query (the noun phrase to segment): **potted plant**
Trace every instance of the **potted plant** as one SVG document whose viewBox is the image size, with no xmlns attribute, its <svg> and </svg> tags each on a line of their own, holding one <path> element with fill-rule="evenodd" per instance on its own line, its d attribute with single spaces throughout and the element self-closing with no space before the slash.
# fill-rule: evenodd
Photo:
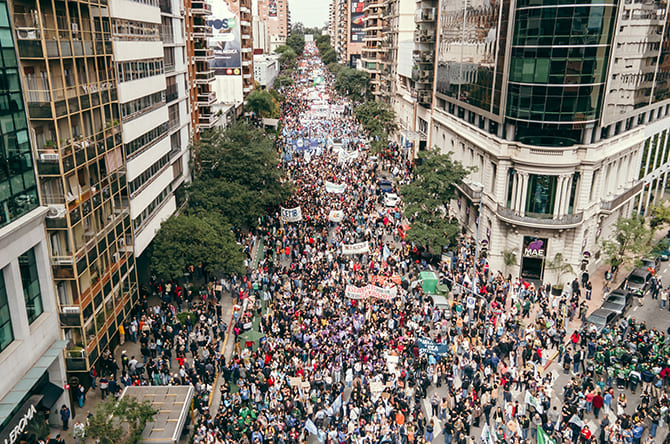
<svg viewBox="0 0 670 444">
<path fill-rule="evenodd" d="M 56 148 L 56 142 L 53 140 L 47 140 L 44 145 L 44 147 L 48 149 L 52 149 Z"/>
<path fill-rule="evenodd" d="M 564 287 L 564 283 L 562 277 L 567 273 L 574 273 L 574 269 L 570 264 L 566 262 L 564 257 L 559 251 L 554 257 L 554 258 L 546 263 L 547 268 L 556 272 L 557 284 L 553 285 L 551 291 L 552 295 L 556 296 L 560 296 L 562 294 Z"/>
</svg>

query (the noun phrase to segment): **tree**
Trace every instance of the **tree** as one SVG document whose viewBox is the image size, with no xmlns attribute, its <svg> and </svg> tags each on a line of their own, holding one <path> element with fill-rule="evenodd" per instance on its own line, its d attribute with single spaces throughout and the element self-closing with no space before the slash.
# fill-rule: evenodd
<svg viewBox="0 0 670 444">
<path fill-rule="evenodd" d="M 286 45 L 290 47 L 294 50 L 296 54 L 300 55 L 303 53 L 305 44 L 304 34 L 294 32 L 293 31 L 286 41 Z"/>
<path fill-rule="evenodd" d="M 267 91 L 256 89 L 250 93 L 246 100 L 245 107 L 248 111 L 252 112 L 261 117 L 271 117 L 277 114 L 277 106 L 271 94 Z"/>
<path fill-rule="evenodd" d="M 261 194 L 242 185 L 217 179 L 195 180 L 188 189 L 189 195 L 189 204 L 192 210 L 197 213 L 201 211 L 208 212 L 216 212 L 234 227 L 249 227 L 254 226 L 255 222 L 264 212 L 269 203 Z"/>
<path fill-rule="evenodd" d="M 326 44 L 330 47 L 330 36 L 327 34 L 322 34 L 324 35 L 320 35 L 315 38 L 315 42 L 317 46 L 321 45 L 325 43 Z"/>
<path fill-rule="evenodd" d="M 230 225 L 226 224 L 218 214 L 203 211 L 173 216 L 163 222 L 153 242 L 151 264 L 157 275 L 167 278 L 180 277 L 189 265 L 203 264 L 205 271 L 210 274 L 241 274 L 245 271 L 244 264 L 245 258 L 240 245 L 236 241 Z"/>
<path fill-rule="evenodd" d="M 295 51 L 291 48 L 290 47 L 280 53 L 280 57 L 279 59 L 280 63 L 284 66 L 293 66 L 297 59 L 297 55 Z"/>
<path fill-rule="evenodd" d="M 552 270 L 556 273 L 556 284 L 552 287 L 562 291 L 565 283 L 562 281 L 562 277 L 567 273 L 574 273 L 574 269 L 566 260 L 561 252 L 557 252 L 552 260 L 547 261 L 546 264 L 547 269 Z"/>
<path fill-rule="evenodd" d="M 611 237 L 602 242 L 602 250 L 607 263 L 616 270 L 614 277 L 622 265 L 628 263 L 639 264 L 641 259 L 650 251 L 652 247 L 654 230 L 646 225 L 644 217 L 638 216 L 634 216 L 630 218 L 620 217 L 616 222 Z"/>
<path fill-rule="evenodd" d="M 409 184 L 402 186 L 401 191 L 405 204 L 404 215 L 411 223 L 411 228 L 407 233 L 408 240 L 429 249 L 434 253 L 439 253 L 445 245 L 453 242 L 460 230 L 457 222 L 447 219 L 449 203 L 456 195 L 454 184 L 460 183 L 472 170 L 463 166 L 460 162 L 451 160 L 451 153 L 443 154 L 436 150 L 421 152 L 414 173 L 414 181 Z"/>
<path fill-rule="evenodd" d="M 369 76 L 367 72 L 346 67 L 345 68 L 340 69 L 337 75 L 334 87 L 340 94 L 348 96 L 353 101 L 362 101 L 366 95 Z"/>
<path fill-rule="evenodd" d="M 368 132 L 377 135 L 385 134 L 390 135 L 397 131 L 397 125 L 395 122 L 395 113 L 389 105 L 374 101 L 368 101 L 353 109 L 357 118 Z"/>
<path fill-rule="evenodd" d="M 327 66 L 331 73 L 332 73 L 337 76 L 337 75 L 341 69 L 345 68 L 345 65 L 337 63 L 338 62 L 333 62 L 327 65 Z"/>
<path fill-rule="evenodd" d="M 337 55 L 334 49 L 333 49 L 329 47 L 325 51 L 321 52 L 321 59 L 323 63 L 327 65 L 329 64 L 337 61 Z"/>
<path fill-rule="evenodd" d="M 305 32 L 305 28 L 303 24 L 300 22 L 298 22 L 294 24 L 291 30 L 291 35 L 297 34 L 300 35 L 304 36 Z"/>
<path fill-rule="evenodd" d="M 517 264 L 517 260 L 515 252 L 510 250 L 503 250 L 502 252 L 503 256 L 503 260 L 505 267 L 505 271 L 507 274 L 507 268 L 512 266 L 516 266 Z"/>
<path fill-rule="evenodd" d="M 89 424 L 86 428 L 86 434 L 100 444 L 136 444 L 140 442 L 141 436 L 147 422 L 151 420 L 158 411 L 151 406 L 149 402 L 139 403 L 134 397 L 126 396 L 117 401 L 114 397 L 110 397 L 97 406 L 95 412 L 88 420 Z"/>
<path fill-rule="evenodd" d="M 663 224 L 670 223 L 670 207 L 661 204 L 653 207 L 652 212 L 652 217 L 649 224 L 653 227 Z"/>
</svg>

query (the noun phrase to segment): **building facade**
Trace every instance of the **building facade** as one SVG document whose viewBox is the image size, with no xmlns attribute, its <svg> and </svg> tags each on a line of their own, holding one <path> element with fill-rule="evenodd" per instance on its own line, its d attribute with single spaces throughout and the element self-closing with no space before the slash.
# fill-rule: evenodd
<svg viewBox="0 0 670 444">
<path fill-rule="evenodd" d="M 29 31 L 12 26 L 12 15 L 6 0 L 0 3 L 0 32 L 3 36 L 0 40 L 0 72 L 0 121 L 0 219 L 0 333 L 0 367 L 3 377 L 0 387 L 0 439 L 14 442 L 31 422 L 38 420 L 37 413 L 45 412 L 52 423 L 59 423 L 58 414 L 52 413 L 63 404 L 70 405 L 68 395 L 64 388 L 67 381 L 63 351 L 67 341 L 62 341 L 58 324 L 59 313 L 54 288 L 45 224 L 50 214 L 48 208 L 40 204 L 35 162 L 37 153 L 33 150 L 29 123 L 27 118 L 16 43 Z"/>
<path fill-rule="evenodd" d="M 368 89 L 378 101 L 389 102 L 391 97 L 391 62 L 390 58 L 392 34 L 391 19 L 392 2 L 384 0 L 367 0 L 363 9 L 364 43 L 361 52 L 361 69 L 369 73 L 369 84 Z"/>
<path fill-rule="evenodd" d="M 258 20 L 265 24 L 269 39 L 269 52 L 273 52 L 278 47 L 286 44 L 286 40 L 290 34 L 291 28 L 291 21 L 288 0 L 260 0 L 257 2 Z"/>
<path fill-rule="evenodd" d="M 340 62 L 354 68 L 361 66 L 361 56 L 363 48 L 365 45 L 364 39 L 365 35 L 365 1 L 343 0 L 332 0 L 330 7 L 330 17 L 329 30 L 331 37 L 331 45 L 335 50 L 338 56 Z"/>
<path fill-rule="evenodd" d="M 419 104 L 431 107 L 428 122 L 416 115 L 415 127 L 427 126 L 427 145 L 454 154 L 454 158 L 477 168 L 459 188 L 459 194 L 450 211 L 474 233 L 479 230 L 482 248 L 488 256 L 493 269 L 537 280 L 554 281 L 557 273 L 548 266 L 559 251 L 575 270 L 593 271 L 602 263 L 601 242 L 610 236 L 617 217 L 648 213 L 663 196 L 667 182 L 670 115 L 668 76 L 668 5 L 657 1 L 648 4 L 605 2 L 577 6 L 530 0 L 515 3 L 503 0 L 473 5 L 462 0 L 443 0 L 438 4 L 419 0 L 415 56 L 417 74 L 414 88 Z M 435 39 L 434 51 L 428 46 Z M 428 93 L 422 85 L 431 85 Z"/>
</svg>

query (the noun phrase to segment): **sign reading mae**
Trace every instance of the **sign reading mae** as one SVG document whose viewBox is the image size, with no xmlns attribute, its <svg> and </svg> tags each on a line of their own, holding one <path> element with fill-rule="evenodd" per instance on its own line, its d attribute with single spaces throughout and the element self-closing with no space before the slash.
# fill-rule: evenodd
<svg viewBox="0 0 670 444">
<path fill-rule="evenodd" d="M 522 255 L 525 257 L 531 257 L 544 258 L 546 255 L 547 245 L 548 239 L 529 236 L 524 236 Z"/>
</svg>

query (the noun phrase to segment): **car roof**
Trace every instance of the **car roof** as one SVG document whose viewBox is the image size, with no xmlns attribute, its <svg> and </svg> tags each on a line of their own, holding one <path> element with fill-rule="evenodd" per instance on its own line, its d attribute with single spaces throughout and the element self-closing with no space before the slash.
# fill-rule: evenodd
<svg viewBox="0 0 670 444">
<path fill-rule="evenodd" d="M 610 296 L 614 296 L 627 297 L 625 296 L 629 293 L 625 290 L 621 289 L 615 289 L 609 293 L 608 297 Z"/>
<path fill-rule="evenodd" d="M 623 305 L 618 304 L 610 302 L 604 302 L 601 307 L 604 311 L 611 311 L 616 312 L 618 313 L 623 311 Z"/>
<path fill-rule="evenodd" d="M 633 276 L 634 275 L 646 278 L 650 273 L 650 272 L 645 269 L 639 268 L 635 268 L 629 275 L 629 276 Z"/>
<path fill-rule="evenodd" d="M 594 311 L 589 317 L 594 316 L 604 318 L 606 319 L 613 311 L 601 307 Z"/>
</svg>

